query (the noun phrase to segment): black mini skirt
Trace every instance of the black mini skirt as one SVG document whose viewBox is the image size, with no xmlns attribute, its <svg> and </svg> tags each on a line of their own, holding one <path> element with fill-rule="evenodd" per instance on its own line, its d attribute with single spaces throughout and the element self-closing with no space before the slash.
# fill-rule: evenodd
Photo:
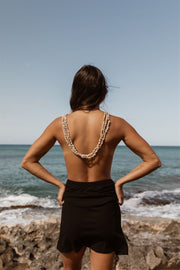
<svg viewBox="0 0 180 270">
<path fill-rule="evenodd" d="M 116 254 L 127 255 L 128 253 L 128 247 L 126 239 L 121 227 L 121 214 L 117 196 L 115 190 L 114 181 L 110 179 L 93 182 L 80 182 L 74 181 L 67 179 L 66 186 L 63 198 L 64 202 L 62 208 L 59 239 L 58 238 L 57 248 L 60 252 L 64 253 L 72 251 L 78 252 L 84 246 L 88 247 L 99 253 L 110 253 L 114 251 Z"/>
</svg>

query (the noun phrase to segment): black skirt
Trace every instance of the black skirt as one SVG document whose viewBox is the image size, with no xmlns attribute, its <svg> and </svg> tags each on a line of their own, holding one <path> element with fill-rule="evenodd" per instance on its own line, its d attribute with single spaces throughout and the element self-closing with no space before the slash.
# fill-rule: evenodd
<svg viewBox="0 0 180 270">
<path fill-rule="evenodd" d="M 64 253 L 72 251 L 72 250 L 77 252 L 84 246 L 88 247 L 99 253 L 109 253 L 114 251 L 117 254 L 125 255 L 128 254 L 128 247 L 125 236 L 123 233 L 121 226 L 121 214 L 113 180 L 111 179 L 93 182 L 81 182 L 73 181 L 68 179 L 66 185 L 64 196 L 64 203 L 62 207 L 60 230 L 59 239 L 57 244 L 57 248 L 60 252 Z"/>
</svg>

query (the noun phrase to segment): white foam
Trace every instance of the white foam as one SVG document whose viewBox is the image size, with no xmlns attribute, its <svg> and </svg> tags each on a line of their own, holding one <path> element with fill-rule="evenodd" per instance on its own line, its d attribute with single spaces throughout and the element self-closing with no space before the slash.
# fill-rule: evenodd
<svg viewBox="0 0 180 270">
<path fill-rule="evenodd" d="M 58 202 L 57 200 L 53 199 L 48 196 L 45 198 L 41 198 L 27 194 L 22 194 L 15 195 L 9 194 L 4 194 L 3 198 L 1 194 L 0 201 L 0 206 L 1 208 L 5 207 L 5 208 L 13 206 L 19 206 L 30 205 L 39 207 L 43 207 L 41 208 L 24 208 L 6 209 L 0 212 L 0 222 L 7 225 L 23 224 L 24 225 L 29 224 L 31 221 L 36 220 L 44 220 L 53 215 L 54 216 L 59 216 L 60 210 L 61 212 L 61 207 Z"/>
<path fill-rule="evenodd" d="M 18 205 L 27 205 L 31 204 L 32 205 L 41 206 L 45 208 L 55 208 L 59 206 L 58 201 L 47 196 L 46 198 L 42 198 L 30 195 L 31 194 L 27 194 L 23 193 L 25 194 L 13 195 L 9 195 L 2 197 L 1 195 L 0 200 L 0 207 L 8 207 Z"/>
<path fill-rule="evenodd" d="M 140 193 L 136 194 L 131 198 L 127 200 L 125 200 L 123 205 L 121 207 L 122 211 L 129 214 L 138 216 L 153 217 L 160 217 L 176 219 L 176 218 L 180 218 L 180 204 L 176 203 L 173 202 L 173 194 L 177 196 L 178 195 L 180 194 L 180 189 L 176 189 L 172 190 L 152 191 L 147 191 Z M 152 200 L 156 197 L 162 198 L 168 196 L 168 194 L 171 194 L 172 196 L 171 202 L 167 204 L 163 205 L 149 204 L 143 204 L 143 198 L 149 198 Z"/>
<path fill-rule="evenodd" d="M 22 208 L 20 209 L 6 210 L 2 212 L 0 212 L 0 223 L 2 223 L 6 225 L 14 225 L 19 224 L 26 225 L 35 220 L 45 220 L 51 216 L 60 217 L 61 209 L 61 208 L 51 211 L 46 211 L 40 212 L 42 211 L 37 211 L 29 209 Z"/>
</svg>

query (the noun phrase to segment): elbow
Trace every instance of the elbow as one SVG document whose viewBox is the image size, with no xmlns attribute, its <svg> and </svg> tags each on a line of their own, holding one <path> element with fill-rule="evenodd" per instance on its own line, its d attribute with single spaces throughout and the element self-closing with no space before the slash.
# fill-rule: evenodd
<svg viewBox="0 0 180 270">
<path fill-rule="evenodd" d="M 22 162 L 21 163 L 21 167 L 27 170 L 29 170 L 32 166 L 34 163 L 38 163 L 38 161 L 34 161 L 28 158 L 29 159 L 23 158 Z"/>
<path fill-rule="evenodd" d="M 21 167 L 25 169 L 27 168 L 27 162 L 28 164 L 27 160 L 23 159 L 21 163 Z"/>
<path fill-rule="evenodd" d="M 161 163 L 160 159 L 158 157 L 154 162 L 154 169 L 156 169 L 160 168 L 162 164 Z"/>
</svg>

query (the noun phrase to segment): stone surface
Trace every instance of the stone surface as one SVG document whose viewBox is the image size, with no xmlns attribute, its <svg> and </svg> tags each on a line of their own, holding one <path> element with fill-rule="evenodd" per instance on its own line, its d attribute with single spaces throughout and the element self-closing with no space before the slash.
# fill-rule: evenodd
<svg viewBox="0 0 180 270">
<path fill-rule="evenodd" d="M 180 252 L 177 254 L 169 260 L 168 264 L 168 268 L 175 269 L 180 269 Z"/>
<path fill-rule="evenodd" d="M 154 251 L 156 256 L 159 258 L 161 258 L 161 261 L 162 265 L 165 265 L 167 261 L 167 259 L 162 248 L 163 247 L 157 246 Z"/>
<path fill-rule="evenodd" d="M 158 218 L 146 218 L 126 217 L 126 220 L 122 222 L 123 231 L 128 236 L 129 255 L 120 255 L 114 257 L 114 265 L 113 270 L 176 270 L 180 269 L 180 221 Z M 63 270 L 63 263 L 59 252 L 56 248 L 56 246 L 59 235 L 60 220 L 53 217 L 45 221 L 35 221 L 28 225 L 24 226 L 20 225 L 8 226 L 0 224 L 0 270 Z M 82 260 L 82 270 L 86 270 L 90 269 L 90 251 L 87 247 Z"/>
<path fill-rule="evenodd" d="M 160 265 L 162 260 L 159 258 L 155 256 L 153 249 L 150 249 L 148 253 L 147 252 L 146 261 L 147 263 L 150 269 L 150 270 L 154 270 L 158 266 Z"/>
</svg>

